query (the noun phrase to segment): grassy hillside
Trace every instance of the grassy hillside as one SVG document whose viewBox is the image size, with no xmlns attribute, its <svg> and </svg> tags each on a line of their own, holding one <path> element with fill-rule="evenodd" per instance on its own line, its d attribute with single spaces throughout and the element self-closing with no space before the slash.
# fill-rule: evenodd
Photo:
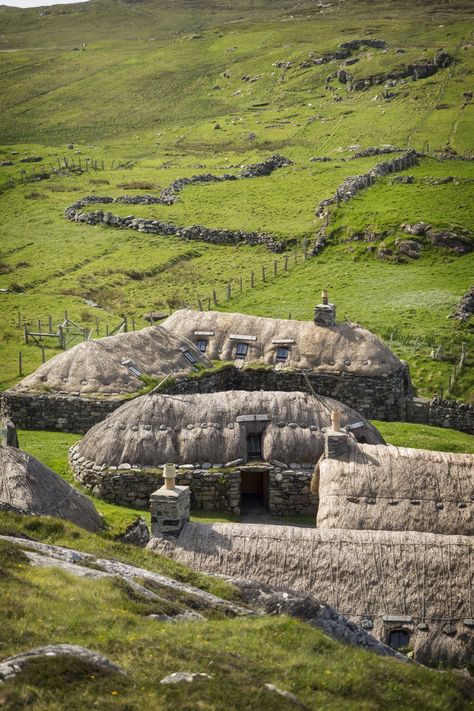
<svg viewBox="0 0 474 711">
<path fill-rule="evenodd" d="M 8 623 L 0 629 L 1 658 L 35 647 L 56 642 L 80 644 L 103 654 L 127 671 L 125 676 L 99 674 L 85 663 L 47 659 L 31 664 L 29 670 L 1 687 L 0 702 L 5 709 L 27 708 L 54 711 L 66 708 L 79 711 L 89 706 L 127 711 L 144 708 L 177 709 L 292 709 L 296 703 L 270 691 L 263 685 L 272 684 L 295 695 L 304 709 L 353 710 L 399 709 L 403 698 L 403 709 L 449 710 L 473 708 L 471 681 L 463 676 L 411 665 L 339 644 L 308 624 L 286 617 L 259 617 L 252 619 L 218 619 L 172 624 L 148 617 L 157 612 L 157 604 L 113 579 L 88 580 L 54 568 L 32 568 L 18 547 L 0 540 L 0 611 Z M 161 569 L 158 555 L 129 546 L 101 542 L 101 538 L 45 517 L 27 520 L 4 512 L 0 516 L 0 533 L 25 535 L 35 539 L 122 560 L 152 570 Z M 176 670 L 206 673 L 211 677 L 191 684 L 160 685 L 159 680 Z M 182 565 L 175 573 L 187 574 Z M 226 585 L 218 582 L 224 594 Z M 201 585 L 207 579 L 200 574 Z"/>
<path fill-rule="evenodd" d="M 472 281 L 474 258 L 424 244 L 418 260 L 378 257 L 404 236 L 399 225 L 424 219 L 438 229 L 473 231 L 473 162 L 424 159 L 408 173 L 415 179 L 412 184 L 395 184 L 388 177 L 331 213 L 328 248 L 316 258 L 303 261 L 303 241 L 312 242 L 322 223 L 314 214 L 317 203 L 331 195 L 345 177 L 369 170 L 384 157 L 352 159 L 356 151 L 372 146 L 416 147 L 436 156 L 447 147 L 461 154 L 472 154 L 473 104 L 462 94 L 469 91 L 474 59 L 469 3 L 338 2 L 325 6 L 307 2 L 212 3 L 93 0 L 89 3 L 23 11 L 3 7 L 0 11 L 0 88 L 3 109 L 0 118 L 0 160 L 14 164 L 0 166 L 0 207 L 3 227 L 0 250 L 0 301 L 0 388 L 18 380 L 18 351 L 22 350 L 24 374 L 42 362 L 39 347 L 22 345 L 22 322 L 58 321 L 66 309 L 73 320 L 104 335 L 126 314 L 141 328 L 145 311 L 206 302 L 215 288 L 220 308 L 309 319 L 322 287 L 330 287 L 340 313 L 372 329 L 409 362 L 417 393 L 429 396 L 446 389 L 463 342 L 468 342 L 468 363 L 451 388 L 451 395 L 468 400 L 474 397 L 472 328 L 447 318 Z M 229 247 L 69 223 L 62 218 L 65 207 L 83 195 L 157 194 L 175 178 L 208 172 L 237 174 L 243 164 L 255 163 L 276 150 L 294 161 L 293 165 L 261 178 L 187 187 L 173 206 L 113 206 L 116 214 L 162 219 L 176 224 L 265 231 L 297 242 L 287 253 L 289 270 L 283 273 L 283 258 L 260 247 Z M 442 46 L 457 62 L 426 79 L 396 83 L 388 100 L 381 95 L 383 85 L 356 92 L 330 76 L 343 67 L 358 79 L 433 57 Z M 343 59 L 301 68 L 311 53 L 318 58 L 349 39 L 384 38 L 387 49 L 362 47 L 353 51 L 348 67 Z M 94 160 L 98 170 L 54 173 L 65 159 L 83 166 Z M 355 232 L 376 232 L 374 245 L 352 240 Z M 447 359 L 441 363 L 430 359 L 431 349 L 443 344 Z M 33 180 L 43 165 L 49 179 Z M 39 163 L 21 163 L 28 156 L 41 156 Z M 46 358 L 58 351 L 47 341 Z M 100 308 L 88 308 L 83 299 L 94 300 Z M 332 159 L 324 163 L 311 161 L 319 155 Z M 250 289 L 251 270 L 255 272 L 256 288 Z M 232 298 L 226 299 L 226 286 L 231 282 Z"/>
</svg>

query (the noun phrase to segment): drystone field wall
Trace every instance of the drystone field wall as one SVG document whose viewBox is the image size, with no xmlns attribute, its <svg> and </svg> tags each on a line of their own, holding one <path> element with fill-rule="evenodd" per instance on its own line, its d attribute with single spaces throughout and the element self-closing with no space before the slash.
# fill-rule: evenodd
<svg viewBox="0 0 474 711">
<path fill-rule="evenodd" d="M 14 391 L 6 391 L 0 394 L 2 409 L 9 414 L 16 427 L 23 429 L 32 429 L 67 432 L 82 434 L 86 433 L 91 427 L 105 419 L 109 414 L 123 404 L 123 400 L 115 400 L 84 398 L 75 396 L 55 394 L 32 394 L 18 393 Z"/>
<path fill-rule="evenodd" d="M 474 405 L 456 401 L 446 400 L 436 397 L 431 400 L 423 398 L 414 398 L 409 405 L 407 413 L 407 420 L 414 423 L 427 424 L 433 426 L 455 429 L 470 434 L 474 434 Z"/>
<path fill-rule="evenodd" d="M 466 403 L 439 399 L 412 398 L 407 367 L 388 377 L 374 378 L 346 375 L 303 374 L 295 372 L 256 370 L 229 367 L 196 379 L 177 381 L 162 392 L 172 394 L 209 393 L 224 390 L 271 390 L 311 392 L 308 381 L 316 393 L 336 399 L 348 405 L 370 419 L 397 420 L 450 428 L 474 435 L 474 406 Z M 1 393 L 0 400 L 2 408 L 19 428 L 84 433 L 123 404 L 123 400 L 98 399 L 56 394 L 24 394 L 12 390 Z"/>
<path fill-rule="evenodd" d="M 361 191 L 372 185 L 376 179 L 393 173 L 400 172 L 416 165 L 418 161 L 416 150 L 409 150 L 403 155 L 378 164 L 372 169 L 364 174 L 346 178 L 339 186 L 333 196 L 320 202 L 316 209 L 316 214 L 319 218 L 324 216 L 329 206 L 341 202 L 347 202 Z"/>
<path fill-rule="evenodd" d="M 405 420 L 407 401 L 411 401 L 412 395 L 408 368 L 405 364 L 399 371 L 380 377 L 372 377 L 358 376 L 346 373 L 334 374 L 306 373 L 291 371 L 279 371 L 252 369 L 224 368 L 215 373 L 208 374 L 198 379 L 184 380 L 177 382 L 165 390 L 168 394 L 208 393 L 226 390 L 245 390 L 249 391 L 266 390 L 314 392 L 320 395 L 331 397 L 351 407 L 366 417 L 373 419 L 392 420 Z"/>
<path fill-rule="evenodd" d="M 161 391 L 171 394 L 209 393 L 231 390 L 245 390 L 249 391 L 268 390 L 313 392 L 339 400 L 369 418 L 387 420 L 406 420 L 407 402 L 411 401 L 412 394 L 407 365 L 397 372 L 383 377 L 364 377 L 343 373 L 339 375 L 329 374 L 312 374 L 304 375 L 300 372 L 240 369 L 231 366 L 195 379 L 181 379 Z M 121 405 L 124 401 L 51 394 L 23 394 L 10 390 L 1 394 L 2 407 L 18 428 L 26 429 L 43 429 L 79 433 L 84 433 Z"/>
<path fill-rule="evenodd" d="M 141 508 L 148 508 L 150 495 L 163 485 L 163 463 L 156 467 L 143 467 L 126 463 L 117 466 L 98 465 L 91 461 L 84 460 L 73 446 L 69 454 L 69 463 L 76 479 L 94 495 L 116 504 Z M 240 514 L 241 484 L 242 469 L 238 466 L 226 467 L 218 463 L 203 462 L 194 464 L 185 464 L 177 467 L 176 484 L 191 487 L 191 507 L 196 510 L 209 510 L 226 511 L 236 514 Z M 312 474 L 312 465 L 308 463 L 304 464 L 292 463 L 288 469 L 285 465 L 278 466 L 274 463 L 268 466 L 268 508 L 271 513 L 282 516 L 297 515 L 314 515 L 318 499 L 309 491 Z"/>
<path fill-rule="evenodd" d="M 283 252 L 295 240 L 282 240 L 272 235 L 259 232 L 248 232 L 241 230 L 226 230 L 197 225 L 186 227 L 160 220 L 137 218 L 133 215 L 122 217 L 115 215 L 109 211 L 97 210 L 88 212 L 83 209 L 93 204 L 113 204 L 146 205 L 155 204 L 170 205 L 177 201 L 179 192 L 185 187 L 192 184 L 232 181 L 269 175 L 275 170 L 293 164 L 290 160 L 282 156 L 274 155 L 265 161 L 245 167 L 238 175 L 226 174 L 219 176 L 204 174 L 175 180 L 156 197 L 151 195 L 133 196 L 126 195 L 115 198 L 105 196 L 89 195 L 75 202 L 65 209 L 65 218 L 73 221 L 93 225 L 100 224 L 121 229 L 133 229 L 143 233 L 148 233 L 179 237 L 185 240 L 197 240 L 222 245 L 236 244 L 244 242 L 250 245 L 262 245 L 271 251 L 277 253 Z"/>
</svg>

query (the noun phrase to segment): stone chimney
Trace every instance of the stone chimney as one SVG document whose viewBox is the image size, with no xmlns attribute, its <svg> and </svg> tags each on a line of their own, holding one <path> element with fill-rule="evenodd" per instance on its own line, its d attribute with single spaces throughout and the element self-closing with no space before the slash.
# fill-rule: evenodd
<svg viewBox="0 0 474 711">
<path fill-rule="evenodd" d="M 322 303 L 317 305 L 314 312 L 314 321 L 317 326 L 332 326 L 336 325 L 336 306 L 329 302 L 328 290 L 323 290 L 322 295 Z"/>
<path fill-rule="evenodd" d="M 340 411 L 334 410 L 331 413 L 331 428 L 325 431 L 325 455 L 326 459 L 337 459 L 344 458 L 348 452 L 348 434 L 340 430 Z"/>
<path fill-rule="evenodd" d="M 176 469 L 175 464 L 164 464 L 163 477 L 165 483 L 161 488 L 151 494 L 150 499 L 151 525 L 151 531 L 152 537 L 177 536 L 190 517 L 190 488 L 187 486 L 177 486 L 175 482 L 176 476 Z"/>
</svg>

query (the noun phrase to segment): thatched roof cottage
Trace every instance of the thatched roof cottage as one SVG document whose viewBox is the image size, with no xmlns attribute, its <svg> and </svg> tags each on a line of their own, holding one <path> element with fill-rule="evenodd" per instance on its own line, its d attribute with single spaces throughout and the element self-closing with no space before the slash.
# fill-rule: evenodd
<svg viewBox="0 0 474 711">
<path fill-rule="evenodd" d="M 101 519 L 91 501 L 45 465 L 29 454 L 14 447 L 6 447 L 0 446 L 0 510 L 9 510 L 20 513 L 53 516 L 69 520 L 79 526 L 93 532 L 97 532 L 102 525 Z"/>
<path fill-rule="evenodd" d="M 144 329 L 94 340 L 87 340 L 60 354 L 45 363 L 30 375 L 21 380 L 15 388 L 17 392 L 58 393 L 80 396 L 115 397 L 135 393 L 144 386 L 140 376 L 147 376 L 154 379 L 163 378 L 168 375 L 184 375 L 192 372 L 197 362 L 208 367 L 212 366 L 209 358 L 198 349 L 193 343 L 158 326 L 152 326 Z"/>
<path fill-rule="evenodd" d="M 150 495 L 161 482 L 161 469 L 166 461 L 179 465 L 181 479 L 190 485 L 194 496 L 194 505 L 202 508 L 239 510 L 242 496 L 246 494 L 255 496 L 263 506 L 276 513 L 314 513 L 315 501 L 309 491 L 311 471 L 324 450 L 324 429 L 331 424 L 331 410 L 340 409 L 342 426 L 347 426 L 356 440 L 374 444 L 383 443 L 383 439 L 373 426 L 352 409 L 329 398 L 317 397 L 300 392 L 263 391 L 259 392 L 226 391 L 210 394 L 197 394 L 173 396 L 154 393 L 131 400 L 112 413 L 107 419 L 93 427 L 71 452 L 71 465 L 77 479 L 106 499 L 118 502 L 146 506 Z"/>
<path fill-rule="evenodd" d="M 314 321 L 287 320 L 213 311 L 204 312 L 187 309 L 177 310 L 162 324 L 165 329 L 188 339 L 213 360 L 231 361 L 239 368 L 251 364 L 267 366 L 267 389 L 296 390 L 308 390 L 308 379 L 316 392 L 338 399 L 368 416 L 384 419 L 399 419 L 404 411 L 406 401 L 413 398 L 408 368 L 379 338 L 359 325 L 346 322 L 336 323 L 334 306 L 324 296 L 323 303 L 316 307 Z M 240 388 L 251 390 L 244 378 Z M 260 374 L 259 387 L 266 378 Z"/>
<path fill-rule="evenodd" d="M 339 438 L 345 441 L 345 447 L 335 454 L 327 451 L 326 457 L 319 462 L 319 473 L 317 526 L 321 528 L 418 531 L 446 534 L 474 535 L 474 455 L 429 451 L 390 446 L 366 446 L 343 434 Z"/>
<path fill-rule="evenodd" d="M 447 536 L 415 532 L 367 531 L 316 529 L 254 524 L 221 524 L 205 525 L 187 522 L 177 537 L 152 538 L 149 547 L 161 554 L 202 571 L 246 578 L 277 587 L 285 587 L 316 597 L 368 630 L 380 640 L 394 647 L 411 648 L 417 661 L 430 664 L 450 664 L 462 666 L 472 664 L 474 645 L 474 595 L 472 569 L 468 563 L 474 559 L 474 539 L 466 536 Z"/>
</svg>

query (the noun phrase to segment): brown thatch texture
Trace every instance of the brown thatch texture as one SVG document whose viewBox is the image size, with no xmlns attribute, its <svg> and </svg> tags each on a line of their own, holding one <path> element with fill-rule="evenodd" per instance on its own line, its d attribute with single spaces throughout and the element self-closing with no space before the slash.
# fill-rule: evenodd
<svg viewBox="0 0 474 711">
<path fill-rule="evenodd" d="M 209 394 L 171 395 L 151 394 L 142 396 L 123 405 L 102 422 L 93 427 L 79 444 L 76 451 L 80 457 L 100 465 L 116 466 L 125 463 L 142 466 L 156 466 L 165 462 L 186 463 L 192 464 L 206 462 L 222 464 L 239 459 L 247 460 L 247 433 L 261 433 L 263 460 L 268 461 L 274 459 L 284 463 L 314 463 L 323 452 L 324 440 L 322 428 L 330 425 L 332 409 L 340 409 L 342 425 L 364 420 L 360 415 L 348 407 L 328 398 L 317 398 L 306 393 L 262 391 L 256 392 L 227 391 Z M 368 442 L 377 443 L 384 442 L 379 433 L 367 420 L 362 426 L 353 431 Z M 265 415 L 269 421 L 238 422 L 237 417 L 246 415 Z"/>
<path fill-rule="evenodd" d="M 185 309 L 174 312 L 162 325 L 170 331 L 185 337 L 194 342 L 201 338 L 209 339 L 207 353 L 211 359 L 234 360 L 237 340 L 230 339 L 230 335 L 256 336 L 256 341 L 249 341 L 246 362 L 260 361 L 278 368 L 303 369 L 315 372 L 343 372 L 360 375 L 377 376 L 398 371 L 403 364 L 380 339 L 370 332 L 357 325 L 341 323 L 331 327 L 321 327 L 312 322 L 266 318 L 235 313 L 203 312 Z M 283 365 L 275 360 L 280 340 L 294 340 L 287 346 L 291 352 Z M 196 331 L 213 333 L 208 336 L 198 335 Z"/>
<path fill-rule="evenodd" d="M 390 446 L 366 446 L 349 439 L 347 456 L 339 459 L 325 459 L 320 462 L 319 503 L 317 522 L 318 527 L 381 530 L 402 530 L 425 531 L 436 533 L 474 535 L 474 456 L 469 454 L 457 454 L 421 450 Z"/>
<path fill-rule="evenodd" d="M 0 447 L 0 508 L 40 515 L 48 515 L 66 519 L 90 531 L 96 532 L 102 527 L 101 519 L 91 501 L 50 469 L 32 456 L 13 447 Z"/>
<path fill-rule="evenodd" d="M 411 632 L 416 657 L 427 662 L 442 661 L 461 663 L 471 662 L 474 648 L 474 630 L 464 622 L 474 618 L 474 574 L 472 563 L 474 556 L 474 539 L 462 536 L 446 536 L 413 532 L 360 531 L 327 529 L 316 529 L 254 524 L 214 524 L 209 526 L 191 523 L 186 525 L 176 540 L 152 539 L 149 548 L 199 570 L 247 578 L 274 586 L 285 587 L 314 596 L 358 623 L 367 618 L 373 623 L 373 634 L 386 642 L 389 628 L 404 627 Z M 407 616 L 406 622 L 384 622 L 384 616 Z M 426 629 L 418 630 L 417 624 L 427 624 Z"/>
<path fill-rule="evenodd" d="M 200 352 L 195 345 L 179 335 L 175 335 L 160 326 L 154 326 L 140 330 L 95 340 L 85 341 L 49 360 L 32 374 L 23 379 L 15 388 L 20 391 L 53 392 L 114 395 L 137 392 L 144 385 L 139 377 L 131 372 L 121 361 L 130 360 L 141 373 L 158 379 L 169 374 L 177 375 L 191 373 L 192 365 L 179 349 L 185 347 L 198 361 L 207 367 L 213 366 L 208 357 Z"/>
</svg>

